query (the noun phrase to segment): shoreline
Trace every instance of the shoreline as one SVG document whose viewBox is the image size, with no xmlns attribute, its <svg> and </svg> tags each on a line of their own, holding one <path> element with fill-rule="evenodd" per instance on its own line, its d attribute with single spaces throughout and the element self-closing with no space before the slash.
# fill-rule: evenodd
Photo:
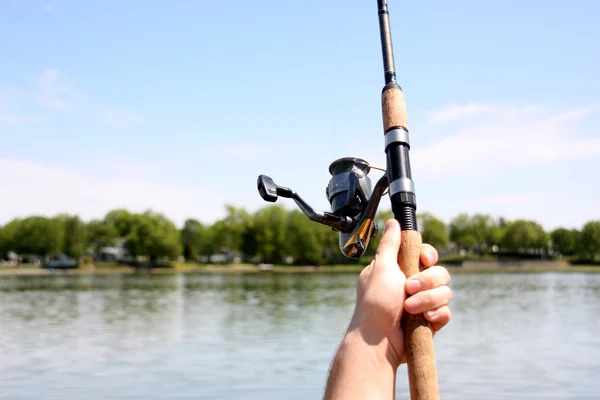
<svg viewBox="0 0 600 400">
<path fill-rule="evenodd" d="M 98 275 L 121 274 L 129 275 L 142 274 L 223 274 L 227 273 L 234 274 L 270 274 L 293 273 L 321 273 L 358 274 L 366 265 L 303 266 L 286 266 L 274 265 L 272 269 L 262 270 L 258 265 L 244 264 L 220 265 L 197 265 L 178 263 L 172 268 L 155 268 L 150 271 L 145 269 L 136 270 L 126 266 L 104 266 L 100 265 L 95 267 L 86 266 L 81 268 L 49 271 L 51 270 L 33 266 L 13 267 L 0 267 L 0 276 L 27 276 Z M 512 273 L 546 273 L 551 272 L 574 273 L 600 273 L 600 266 L 588 265 L 545 265 L 525 264 L 517 266 L 492 266 L 486 265 L 446 266 L 440 263 L 452 274 Z"/>
</svg>

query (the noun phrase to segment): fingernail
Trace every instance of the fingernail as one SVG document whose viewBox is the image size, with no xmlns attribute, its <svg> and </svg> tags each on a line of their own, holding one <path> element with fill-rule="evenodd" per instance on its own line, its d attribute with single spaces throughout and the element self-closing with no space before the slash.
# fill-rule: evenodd
<svg viewBox="0 0 600 400">
<path fill-rule="evenodd" d="M 405 301 L 405 307 L 409 310 L 416 310 L 420 307 L 421 303 L 421 302 L 418 298 L 412 297 L 411 297 Z"/>
<path fill-rule="evenodd" d="M 431 311 L 427 311 L 426 313 L 429 318 L 434 318 L 436 315 L 436 310 L 429 310 Z"/>
<path fill-rule="evenodd" d="M 421 286 L 421 282 L 417 279 L 411 279 L 407 280 L 407 291 L 409 294 L 413 294 L 419 291 L 419 290 Z"/>
</svg>

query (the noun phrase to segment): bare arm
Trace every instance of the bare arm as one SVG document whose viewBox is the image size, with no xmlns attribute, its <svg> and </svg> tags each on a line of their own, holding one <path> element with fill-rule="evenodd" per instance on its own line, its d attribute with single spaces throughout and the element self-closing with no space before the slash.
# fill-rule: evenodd
<svg viewBox="0 0 600 400">
<path fill-rule="evenodd" d="M 429 245 L 422 245 L 421 262 L 427 269 L 406 279 L 397 262 L 401 231 L 398 222 L 392 218 L 386 225 L 385 233 L 380 243 L 374 261 L 361 272 L 358 282 L 356 306 L 348 329 L 331 364 L 324 400 L 384 400 L 395 399 L 396 368 L 404 361 L 404 340 L 400 322 L 404 311 L 414 314 L 425 313 L 425 318 L 430 321 L 435 333 L 449 322 L 451 315 L 448 306 L 452 297 L 452 293 L 448 286 L 450 277 L 446 268 L 434 266 L 438 258 L 437 251 Z"/>
<path fill-rule="evenodd" d="M 359 330 L 351 330 L 344 337 L 334 358 L 330 369 L 325 396 L 325 400 L 366 399 L 393 399 L 395 391 L 396 369 L 385 355 L 385 343 L 370 344 L 364 340 Z"/>
</svg>

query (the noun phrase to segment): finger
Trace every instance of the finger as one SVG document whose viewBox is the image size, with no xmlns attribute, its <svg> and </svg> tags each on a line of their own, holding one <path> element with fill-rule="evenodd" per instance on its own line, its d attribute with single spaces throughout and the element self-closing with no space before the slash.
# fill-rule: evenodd
<svg viewBox="0 0 600 400">
<path fill-rule="evenodd" d="M 404 307 L 406 311 L 412 314 L 417 314 L 436 309 L 449 304 L 452 298 L 452 292 L 448 286 L 443 286 L 419 292 L 410 297 L 405 301 L 405 305 Z"/>
<path fill-rule="evenodd" d="M 451 279 L 449 273 L 446 268 L 439 266 L 433 266 L 414 275 L 408 278 L 405 283 L 405 289 L 408 294 L 411 295 L 421 291 L 433 289 L 441 286 L 448 285 Z"/>
<path fill-rule="evenodd" d="M 451 317 L 451 312 L 449 306 L 443 306 L 434 310 L 430 310 L 424 313 L 424 317 L 430 322 L 432 327 L 434 331 L 439 331 L 443 327 L 450 321 Z"/>
<path fill-rule="evenodd" d="M 386 222 L 384 234 L 378 246 L 376 254 L 377 264 L 386 265 L 390 264 L 393 265 L 397 263 L 397 257 L 400 245 L 400 226 L 397 220 L 392 218 Z"/>
<path fill-rule="evenodd" d="M 434 265 L 438 262 L 438 253 L 436 249 L 432 246 L 428 244 L 423 244 L 422 247 L 420 256 L 421 262 L 426 268 L 430 267 Z"/>
</svg>

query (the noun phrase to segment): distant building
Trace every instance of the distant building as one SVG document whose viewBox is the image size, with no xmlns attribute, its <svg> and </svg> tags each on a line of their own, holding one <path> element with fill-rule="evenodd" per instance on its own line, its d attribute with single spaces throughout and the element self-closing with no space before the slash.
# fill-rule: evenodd
<svg viewBox="0 0 600 400">
<path fill-rule="evenodd" d="M 44 261 L 43 266 L 45 268 L 59 269 L 76 268 L 78 267 L 79 263 L 77 259 L 67 256 L 63 254 L 59 254 L 51 257 L 46 257 Z"/>
<path fill-rule="evenodd" d="M 119 262 L 129 260 L 129 254 L 125 246 L 125 240 L 121 238 L 115 246 L 108 246 L 100 248 L 98 252 L 95 255 L 96 262 L 97 261 Z"/>
</svg>

